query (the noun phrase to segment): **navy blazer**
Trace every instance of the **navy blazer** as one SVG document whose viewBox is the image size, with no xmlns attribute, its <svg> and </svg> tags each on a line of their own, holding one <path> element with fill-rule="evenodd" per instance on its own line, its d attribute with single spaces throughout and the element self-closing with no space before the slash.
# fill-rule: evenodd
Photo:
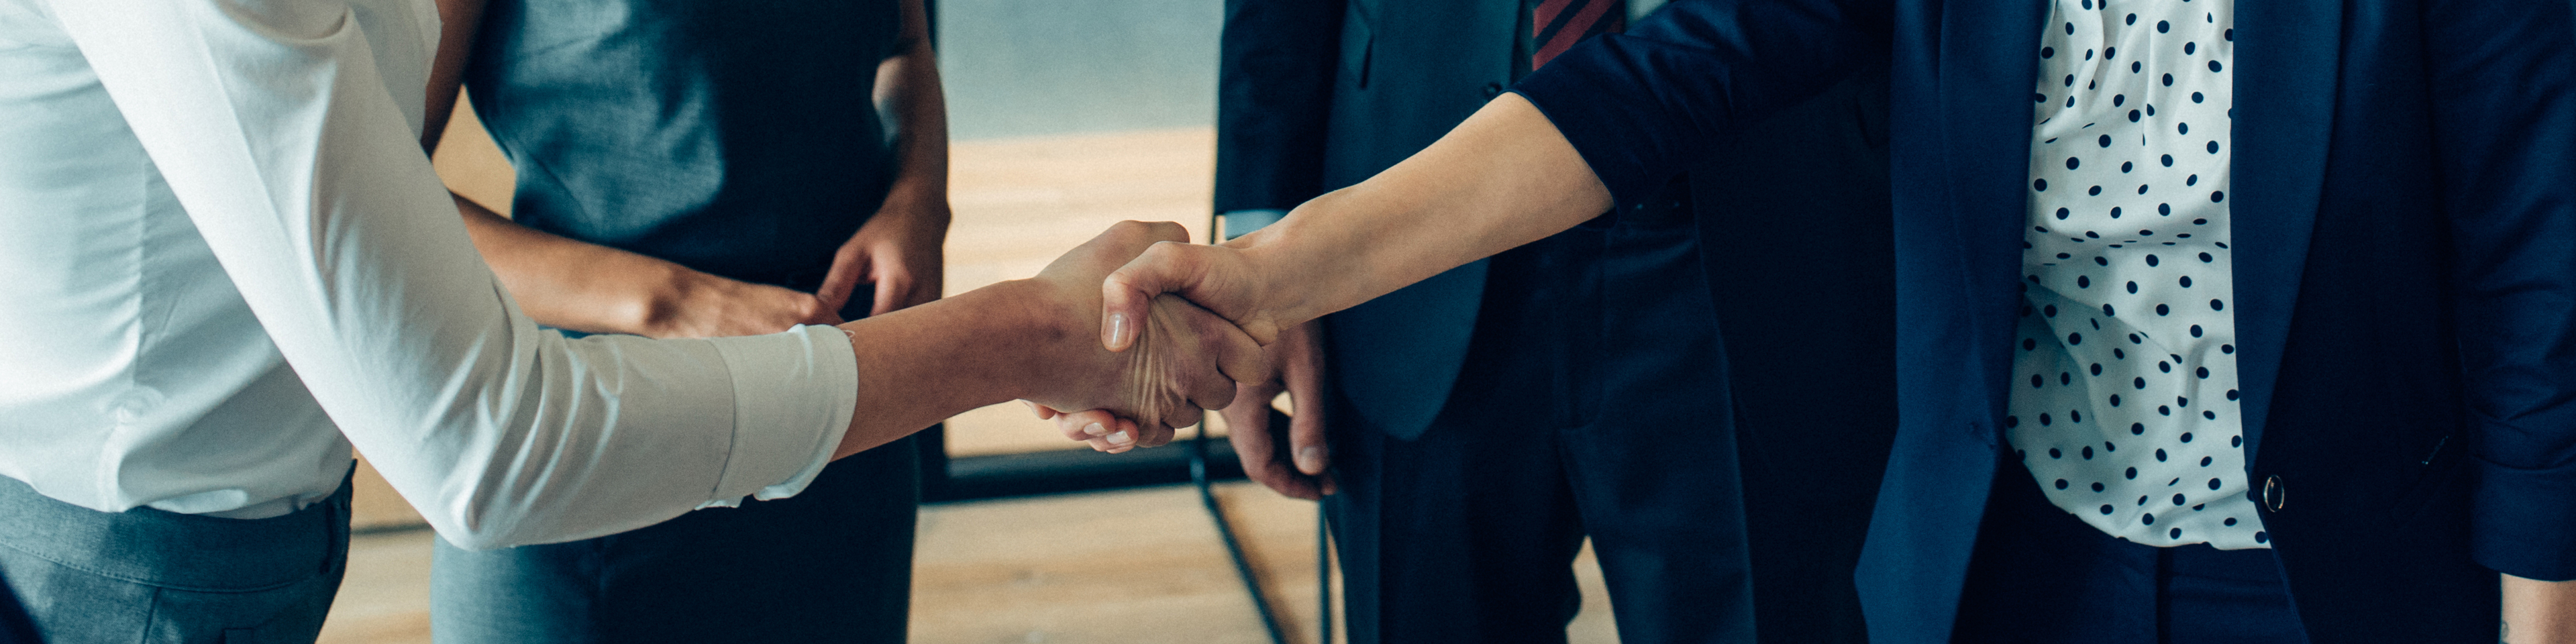
<svg viewBox="0 0 2576 644">
<path fill-rule="evenodd" d="M 1519 0 L 1228 0 L 1220 54 L 1215 203 L 1218 212 L 1290 208 L 1327 191 L 1358 183 L 1428 146 L 1507 87 L 1521 67 L 1515 59 L 1522 8 Z M 1370 421 L 1400 439 L 1419 437 L 1443 409 L 1460 374 L 1483 297 L 1486 264 L 1479 260 L 1324 319 L 1336 390 Z"/>
<path fill-rule="evenodd" d="M 2238 5 L 2233 227 L 2239 357 L 2249 468 L 2274 545 L 2314 642 L 2493 642 L 2498 600 L 2493 570 L 2544 580 L 2576 579 L 2576 44 L 2569 3 L 2483 0 L 2242 0 Z M 1989 488 L 2006 447 L 2000 437 L 2018 298 L 2031 111 L 2044 0 L 1685 0 L 1617 35 L 1576 48 L 1514 88 L 1545 112 L 1620 200 L 1650 192 L 1712 141 L 1879 58 L 1893 62 L 1892 171 L 1897 262 L 1899 427 L 1858 578 L 1873 640 L 1885 643 L 1946 641 Z"/>
</svg>

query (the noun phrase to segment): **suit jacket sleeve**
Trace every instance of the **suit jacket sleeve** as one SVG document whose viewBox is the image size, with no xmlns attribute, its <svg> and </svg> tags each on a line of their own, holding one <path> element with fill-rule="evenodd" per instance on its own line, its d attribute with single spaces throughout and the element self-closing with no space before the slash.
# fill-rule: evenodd
<svg viewBox="0 0 2576 644">
<path fill-rule="evenodd" d="M 2479 0 L 2437 0 L 2424 11 L 2426 44 L 2443 204 L 2454 234 L 2458 335 L 2474 432 L 2479 439 L 2471 527 L 2472 552 L 2480 563 L 2501 572 L 2543 580 L 2576 579 L 2576 44 L 2569 6 L 2561 3 L 2492 3 Z"/>
<path fill-rule="evenodd" d="M 1220 51 L 1217 160 L 1214 205 L 1217 212 L 1290 208 L 1321 193 L 1324 145 L 1335 74 L 1344 3 L 1339 0 L 1227 0 Z"/>
<path fill-rule="evenodd" d="M 1686 0 L 1673 3 L 1622 33 L 1600 37 L 1573 48 L 1518 83 L 1513 90 L 1533 102 L 1569 140 L 1612 193 L 1617 204 L 1645 200 L 1685 167 L 1712 149 L 1727 134 L 1820 92 L 1869 63 L 1888 57 L 1893 7 L 1888 0 Z"/>
</svg>

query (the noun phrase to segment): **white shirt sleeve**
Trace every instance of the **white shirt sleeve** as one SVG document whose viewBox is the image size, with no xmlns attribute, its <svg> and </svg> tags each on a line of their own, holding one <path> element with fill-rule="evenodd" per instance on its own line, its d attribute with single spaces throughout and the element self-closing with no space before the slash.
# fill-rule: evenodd
<svg viewBox="0 0 2576 644">
<path fill-rule="evenodd" d="M 434 9 L 425 17 L 426 33 L 362 34 L 357 11 L 422 10 L 427 2 L 356 4 L 346 0 L 72 0 L 51 7 L 282 355 L 345 434 L 444 537 L 466 548 L 486 548 L 587 538 L 650 525 L 712 502 L 793 494 L 810 481 L 837 446 L 853 411 L 857 375 L 846 336 L 832 327 L 808 327 L 768 336 L 706 340 L 657 340 L 611 335 L 572 340 L 539 328 L 519 310 L 471 245 L 459 216 L 416 141 L 428 48 L 437 41 Z"/>
</svg>

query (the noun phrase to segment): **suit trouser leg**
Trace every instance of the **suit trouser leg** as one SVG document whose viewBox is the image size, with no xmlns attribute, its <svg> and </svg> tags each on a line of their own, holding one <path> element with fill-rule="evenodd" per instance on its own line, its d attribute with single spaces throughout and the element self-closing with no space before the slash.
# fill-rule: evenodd
<svg viewBox="0 0 2576 644">
<path fill-rule="evenodd" d="M 1602 568 L 1622 641 L 1634 644 L 1752 642 L 1755 636 L 1754 602 L 1736 440 L 1724 376 L 1724 359 L 1690 221 L 1633 215 L 1606 233 L 1597 366 L 1589 371 L 1599 393 L 1589 422 L 1563 434 L 1562 442 L 1581 515 Z"/>
<path fill-rule="evenodd" d="M 1581 403 L 1570 393 L 1585 380 L 1572 356 L 1583 354 L 1576 330 L 1598 303 L 1581 287 L 1594 283 L 1587 258 L 1597 252 L 1598 236 L 1571 232 L 1495 257 L 1472 339 L 1451 394 L 1429 428 L 1413 440 L 1394 439 L 1336 395 L 1335 414 L 1329 416 L 1341 491 L 1334 499 L 1345 572 L 1346 606 L 1353 643 L 1454 641 L 1563 643 L 1565 626 L 1581 605 L 1569 564 L 1580 550 L 1583 533 L 1566 476 L 1561 431 L 1576 424 Z"/>
<path fill-rule="evenodd" d="M 1530 423 L 1496 419 L 1473 426 L 1436 426 L 1415 441 L 1400 440 L 1358 423 L 1337 422 L 1332 430 L 1340 493 L 1330 498 L 1343 568 L 1347 622 L 1353 644 L 1455 641 L 1561 643 L 1581 600 L 1569 567 L 1583 539 L 1549 430 Z M 1337 419 L 1357 418 L 1344 403 L 1335 409 Z"/>
<path fill-rule="evenodd" d="M 1611 593 L 1623 640 L 1634 642 L 1749 641 L 1751 612 L 1732 434 L 1728 432 L 1713 324 L 1687 223 L 1623 232 L 1583 228 L 1495 258 L 1469 354 L 1446 407 L 1425 434 L 1412 442 L 1390 438 L 1341 403 L 1332 419 L 1342 493 L 1335 500 L 1343 546 L 1350 623 L 1354 642 L 1479 641 L 1558 641 L 1579 603 L 1568 568 L 1588 527 Z"/>
</svg>

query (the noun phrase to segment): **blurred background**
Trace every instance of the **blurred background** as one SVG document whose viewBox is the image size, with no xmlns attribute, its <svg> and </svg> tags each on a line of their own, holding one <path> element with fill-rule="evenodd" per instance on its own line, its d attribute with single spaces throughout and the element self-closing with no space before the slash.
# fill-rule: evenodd
<svg viewBox="0 0 2576 644">
<path fill-rule="evenodd" d="M 953 144 L 946 288 L 951 294 L 1034 274 L 1051 259 L 1121 219 L 1177 221 L 1206 240 L 1214 150 L 1215 73 L 1222 3 L 1212 0 L 937 0 L 936 24 Z M 1094 642 L 1259 643 L 1271 637 L 1190 477 L 1187 441 L 1113 457 L 1080 449 L 1015 403 L 970 411 L 946 422 L 925 458 L 925 497 L 916 552 L 910 633 L 914 642 Z M 362 465 L 350 570 L 323 635 L 324 643 L 427 643 L 430 532 L 406 503 Z M 1218 501 L 1289 642 L 1318 642 L 1316 507 L 1240 481 L 1230 453 L 1215 439 L 1210 461 Z M 486 204 L 509 204 L 514 174 L 470 112 L 470 93 L 444 139 L 436 164 L 451 187 Z M 1617 641 L 1588 548 L 1578 570 L 1587 605 L 1569 633 L 1576 642 Z"/>
</svg>

